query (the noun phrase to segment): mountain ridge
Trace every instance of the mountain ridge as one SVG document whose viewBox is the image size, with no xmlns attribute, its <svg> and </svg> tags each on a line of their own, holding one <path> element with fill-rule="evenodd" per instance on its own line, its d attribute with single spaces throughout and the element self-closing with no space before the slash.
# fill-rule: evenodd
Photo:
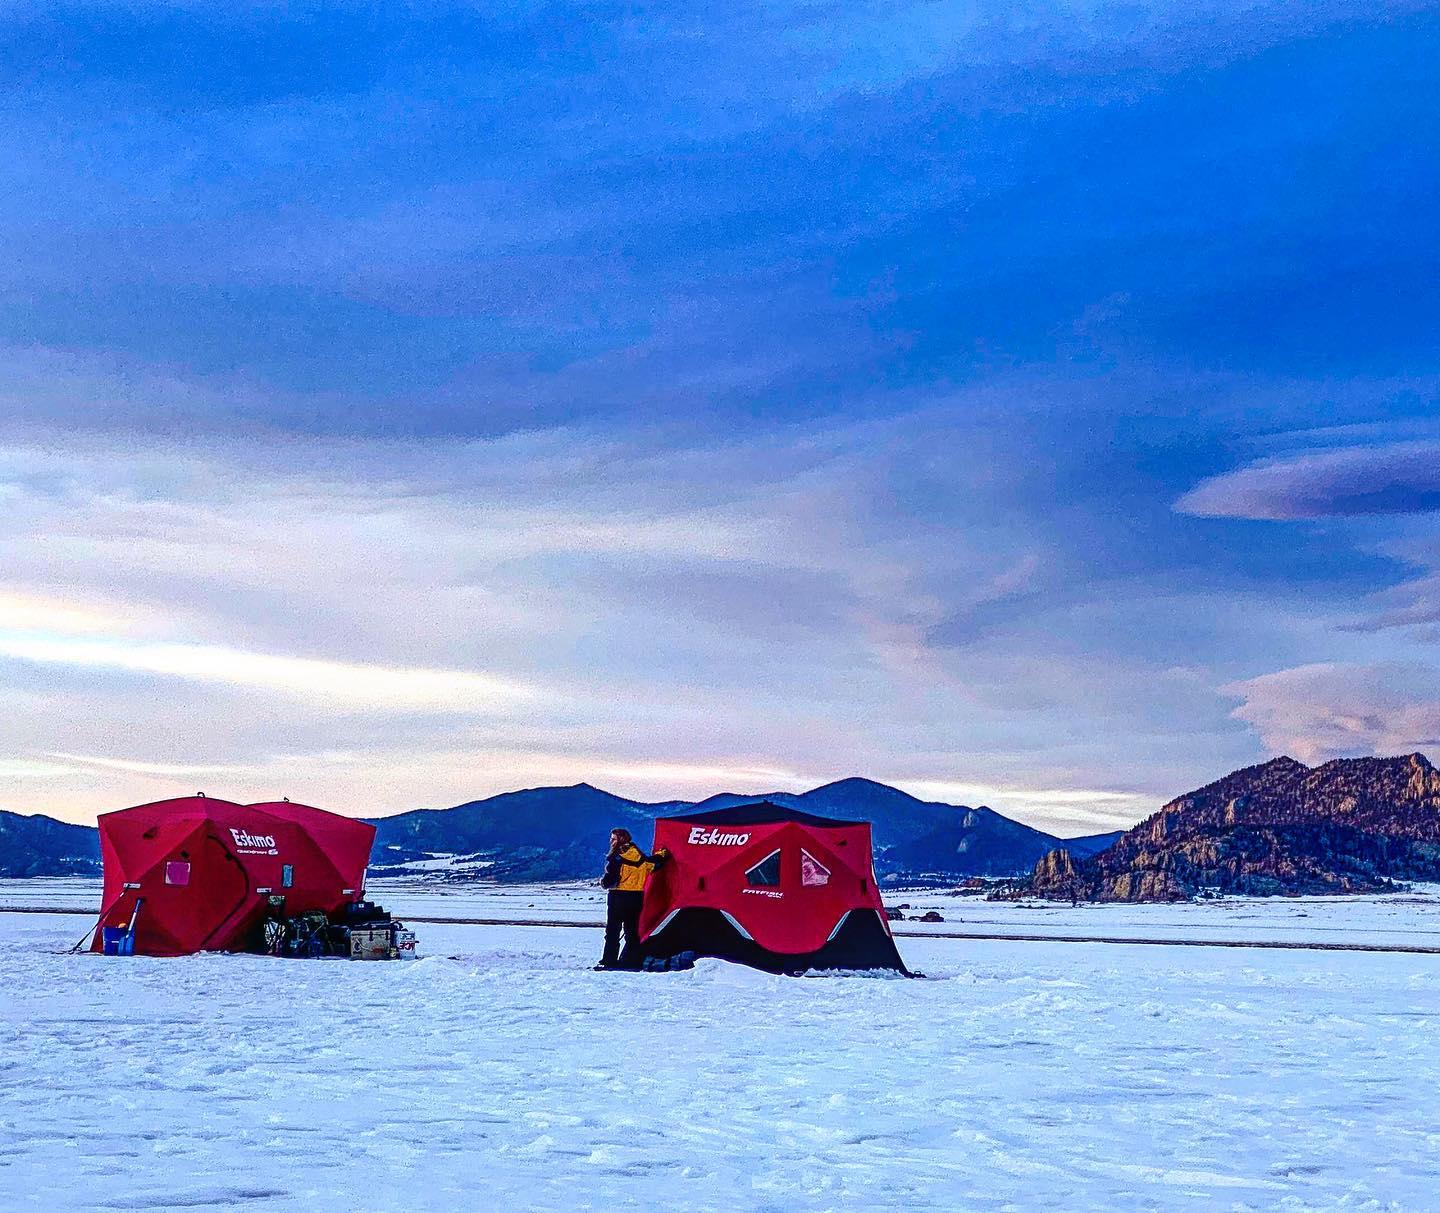
<svg viewBox="0 0 1440 1213">
<path fill-rule="evenodd" d="M 1010 819 L 984 806 L 974 808 L 923 801 L 891 786 L 861 777 L 847 777 L 803 792 L 717 793 L 698 801 L 638 802 L 581 784 L 565 788 L 526 789 L 440 810 L 419 810 L 373 821 L 377 825 L 376 858 L 371 871 L 386 875 L 438 860 L 442 854 L 454 856 L 447 869 L 455 875 L 507 880 L 583 879 L 593 875 L 610 826 L 626 826 L 642 838 L 656 816 L 687 814 L 764 800 L 829 816 L 850 816 L 870 820 L 874 827 L 877 877 L 889 883 L 930 878 L 944 880 L 978 876 L 1012 876 L 1024 871 L 1061 840 Z M 587 799 L 592 810 L 608 812 L 608 817 L 576 815 L 572 802 L 544 823 L 549 829 L 564 821 L 569 831 L 555 833 L 545 846 L 516 834 L 524 825 L 512 817 L 494 818 L 496 808 L 525 808 L 548 795 L 559 804 L 565 797 Z M 1103 834 L 1070 841 L 1088 849 L 1113 836 Z"/>
<path fill-rule="evenodd" d="M 588 879 L 597 873 L 610 827 L 626 826 L 645 844 L 654 818 L 765 800 L 826 815 L 872 820 L 875 830 L 877 876 L 888 882 L 961 879 L 972 876 L 1017 876 L 1029 870 L 1044 854 L 1062 843 L 1086 855 L 1119 833 L 1064 840 L 1017 822 L 992 809 L 923 801 L 889 785 L 854 775 L 801 792 L 776 792 L 748 795 L 723 792 L 698 800 L 639 801 L 614 794 L 587 783 L 518 789 L 444 808 L 417 809 L 369 821 L 377 827 L 371 875 L 429 874 L 448 880 L 488 879 L 505 882 Z M 32 844 L 0 850 L 0 876 L 72 875 L 99 872 L 99 849 L 95 828 L 7 814 L 17 821 L 48 822 L 62 833 L 41 825 Z M 78 847 L 91 866 L 67 856 Z"/>
<path fill-rule="evenodd" d="M 0 809 L 0 876 L 13 877 L 99 875 L 101 870 L 101 856 L 97 828 L 63 822 L 42 814 L 24 815 Z"/>
</svg>

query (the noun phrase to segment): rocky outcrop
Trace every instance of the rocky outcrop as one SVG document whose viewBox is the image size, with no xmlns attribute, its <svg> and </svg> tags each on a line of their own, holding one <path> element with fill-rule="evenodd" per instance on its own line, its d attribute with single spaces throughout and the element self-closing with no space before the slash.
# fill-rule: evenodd
<svg viewBox="0 0 1440 1213">
<path fill-rule="evenodd" d="M 1205 890 L 1251 895 L 1372 892 L 1393 887 L 1393 881 L 1440 879 L 1440 774 L 1421 753 L 1401 757 L 1336 760 L 1311 769 L 1287 756 L 1236 772 L 1173 801 L 1125 834 L 1110 849 L 1077 863 L 1062 849 L 1043 857 L 1018 894 L 1103 901 L 1181 901 Z"/>
<path fill-rule="evenodd" d="M 1077 899 L 1088 896 L 1088 885 L 1082 883 L 1073 858 L 1067 849 L 1055 849 L 1039 860 L 1032 875 L 1031 883 L 1035 888 L 1044 890 L 1043 895 L 1055 899 Z"/>
</svg>

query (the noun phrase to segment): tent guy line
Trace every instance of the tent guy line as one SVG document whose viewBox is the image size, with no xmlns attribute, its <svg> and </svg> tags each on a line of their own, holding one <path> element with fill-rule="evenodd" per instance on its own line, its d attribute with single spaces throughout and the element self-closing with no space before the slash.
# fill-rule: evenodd
<svg viewBox="0 0 1440 1213">
<path fill-rule="evenodd" d="M 1049 943 L 1203 947 L 1440 955 L 1440 946 L 1310 942 L 1262 941 L 1074 935 L 1014 934 L 965 932 L 937 932 L 896 930 L 892 933 L 898 937 L 925 939 L 965 940 L 985 942 L 1044 942 Z M 405 915 L 408 923 L 441 925 L 578 928 L 596 930 L 603 929 L 604 923 L 597 920 L 575 921 L 499 918 L 466 918 Z M 0 906 L 0 914 L 69 915 L 93 915 L 91 911 L 70 907 L 34 907 Z"/>
</svg>

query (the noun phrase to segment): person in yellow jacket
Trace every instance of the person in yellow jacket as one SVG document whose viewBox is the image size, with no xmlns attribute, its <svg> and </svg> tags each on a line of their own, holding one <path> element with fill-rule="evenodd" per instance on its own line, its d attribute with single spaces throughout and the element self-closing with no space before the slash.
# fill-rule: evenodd
<svg viewBox="0 0 1440 1213">
<path fill-rule="evenodd" d="M 603 955 L 596 969 L 636 969 L 640 968 L 638 927 L 646 883 L 651 873 L 669 857 L 663 849 L 652 856 L 647 856 L 635 845 L 630 831 L 617 827 L 610 833 L 610 844 L 600 884 L 607 890 L 607 912 Z M 622 932 L 624 936 L 623 951 L 620 943 Z"/>
</svg>

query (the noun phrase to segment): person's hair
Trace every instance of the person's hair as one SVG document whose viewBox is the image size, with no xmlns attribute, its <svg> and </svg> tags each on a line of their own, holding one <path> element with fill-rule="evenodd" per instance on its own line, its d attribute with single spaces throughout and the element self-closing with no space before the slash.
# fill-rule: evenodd
<svg viewBox="0 0 1440 1213">
<path fill-rule="evenodd" d="M 611 832 L 612 836 L 618 836 L 620 845 L 623 846 L 633 843 L 633 838 L 629 830 L 623 827 L 615 827 Z"/>
</svg>

